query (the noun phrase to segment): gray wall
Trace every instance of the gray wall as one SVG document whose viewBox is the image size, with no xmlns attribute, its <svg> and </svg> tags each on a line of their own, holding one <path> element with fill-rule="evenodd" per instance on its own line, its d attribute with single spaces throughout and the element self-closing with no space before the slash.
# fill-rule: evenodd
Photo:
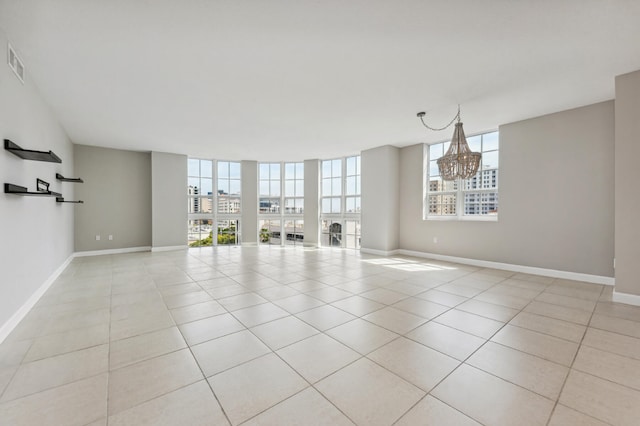
<svg viewBox="0 0 640 426">
<path fill-rule="evenodd" d="M 73 253 L 73 223 L 76 206 L 72 204 L 57 204 L 54 197 L 27 197 L 5 194 L 3 186 L 0 196 L 0 340 L 2 340 L 2 328 L 7 322 Z M 29 64 L 26 62 L 26 76 L 24 86 L 6 64 L 7 52 L 7 39 L 4 31 L 0 30 L 0 117 L 0 139 L 9 139 L 26 149 L 47 151 L 51 150 L 62 159 L 62 164 L 22 160 L 2 148 L 0 154 L 0 183 L 11 183 L 26 187 L 31 191 L 35 191 L 36 177 L 51 183 L 50 190 L 63 193 L 67 199 L 73 199 L 76 187 L 72 184 L 59 182 L 55 178 L 56 171 L 65 176 L 74 176 L 72 144 L 32 82 L 29 73 Z M 21 46 L 14 45 L 19 55 Z"/>
<path fill-rule="evenodd" d="M 312 247 L 316 247 L 320 245 L 319 215 L 320 213 L 319 207 L 320 183 L 320 160 L 304 160 L 304 194 L 305 198 L 304 203 L 304 246 Z"/>
<path fill-rule="evenodd" d="M 76 187 L 76 196 L 86 203 L 76 210 L 75 227 L 75 248 L 76 252 L 85 251 L 142 247 L 150 247 L 152 242 L 152 219 L 151 154 L 146 153 L 79 145 L 74 145 L 75 173 L 83 178 L 85 183 Z M 101 240 L 96 242 L 95 235 L 101 235 Z M 113 235 L 113 241 L 108 241 L 108 235 Z"/>
<path fill-rule="evenodd" d="M 616 77 L 615 124 L 615 161 L 616 165 L 615 178 L 615 249 L 616 267 L 615 272 L 616 292 L 640 295 L 640 268 L 638 264 L 638 254 L 640 254 L 640 227 L 638 223 L 638 213 L 640 209 L 640 192 L 637 186 L 640 170 L 638 163 L 640 156 L 640 71 Z"/>
<path fill-rule="evenodd" d="M 257 184 L 258 168 L 257 161 L 242 161 L 241 166 L 241 192 L 242 196 L 241 217 L 240 225 L 241 229 L 241 244 L 257 244 L 258 232 L 257 217 L 258 203 Z"/>
<path fill-rule="evenodd" d="M 399 236 L 399 223 L 401 202 L 400 197 L 400 149 L 388 145 L 361 152 L 361 159 L 362 168 L 361 173 L 362 208 L 361 219 L 361 247 L 366 250 L 391 251 L 399 248 Z M 420 176 L 414 184 L 420 185 L 422 180 Z"/>
<path fill-rule="evenodd" d="M 402 148 L 400 182 L 400 247 L 408 250 L 611 277 L 613 276 L 614 228 L 614 101 L 610 101 L 500 126 L 499 222 L 449 221 L 423 221 L 422 216 L 423 168 L 423 145 Z M 435 236 L 439 243 L 432 242 Z"/>
<path fill-rule="evenodd" d="M 187 246 L 187 193 L 186 189 L 187 183 L 187 155 L 152 152 L 151 157 L 152 201 L 152 248 Z"/>
</svg>

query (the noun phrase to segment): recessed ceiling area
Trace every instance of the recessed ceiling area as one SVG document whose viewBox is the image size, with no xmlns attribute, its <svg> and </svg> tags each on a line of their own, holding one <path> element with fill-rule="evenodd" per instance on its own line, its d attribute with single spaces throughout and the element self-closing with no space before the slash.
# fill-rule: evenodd
<svg viewBox="0 0 640 426">
<path fill-rule="evenodd" d="M 336 157 L 387 144 L 397 146 L 450 139 L 451 131 L 427 132 L 416 117 L 417 111 L 427 111 L 426 121 L 435 126 L 447 124 L 460 104 L 467 134 L 496 129 L 498 125 L 614 98 L 614 76 L 640 69 L 640 3 L 636 0 L 603 1 L 599 0 L 381 1 L 291 1 L 120 0 L 98 1 L 68 0 L 0 0 L 0 25 L 26 66 L 26 79 L 35 83 L 74 143 L 144 151 L 158 151 L 229 160 L 248 159 L 270 161 Z"/>
</svg>

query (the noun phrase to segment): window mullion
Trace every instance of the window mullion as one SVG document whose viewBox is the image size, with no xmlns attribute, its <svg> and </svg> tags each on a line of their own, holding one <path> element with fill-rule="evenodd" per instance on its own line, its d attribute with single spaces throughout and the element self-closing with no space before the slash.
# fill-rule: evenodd
<svg viewBox="0 0 640 426">
<path fill-rule="evenodd" d="M 458 187 L 456 193 L 456 201 L 457 199 L 456 208 L 457 209 L 456 214 L 457 218 L 460 219 L 463 217 L 463 214 L 465 199 L 464 187 L 466 183 L 466 181 L 458 177 L 457 182 Z"/>
<path fill-rule="evenodd" d="M 213 193 L 212 220 L 216 234 L 216 238 L 212 238 L 212 245 L 217 247 L 218 243 L 217 235 L 218 225 L 218 208 L 219 204 L 218 199 L 218 160 L 212 160 L 212 178 L 213 180 L 212 185 Z"/>
<path fill-rule="evenodd" d="M 285 181 L 284 177 L 285 169 L 285 163 L 281 161 L 280 166 L 280 214 L 281 232 L 280 245 L 283 246 L 285 245 L 286 234 L 285 223 L 285 217 L 284 213 L 285 209 L 285 204 L 284 200 L 285 196 Z"/>
<path fill-rule="evenodd" d="M 340 222 L 342 227 L 341 230 L 341 246 L 344 248 L 346 244 L 346 222 L 345 218 L 346 206 L 346 197 L 347 165 L 347 156 L 341 160 L 342 171 L 341 180 L 341 195 L 342 193 L 341 202 L 341 210 L 340 215 L 341 219 Z"/>
</svg>

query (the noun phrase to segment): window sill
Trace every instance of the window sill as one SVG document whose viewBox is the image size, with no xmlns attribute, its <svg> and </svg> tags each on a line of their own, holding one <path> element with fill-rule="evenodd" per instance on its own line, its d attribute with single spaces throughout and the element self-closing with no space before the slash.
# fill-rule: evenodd
<svg viewBox="0 0 640 426">
<path fill-rule="evenodd" d="M 488 215 L 482 216 L 480 215 L 476 216 L 466 215 L 461 217 L 457 216 L 428 216 L 423 220 L 430 221 L 445 221 L 468 222 L 498 222 L 498 215 Z"/>
</svg>

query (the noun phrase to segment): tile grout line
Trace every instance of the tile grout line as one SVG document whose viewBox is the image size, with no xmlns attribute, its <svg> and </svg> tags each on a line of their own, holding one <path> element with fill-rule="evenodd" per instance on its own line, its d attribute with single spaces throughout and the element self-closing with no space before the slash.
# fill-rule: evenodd
<svg viewBox="0 0 640 426">
<path fill-rule="evenodd" d="M 292 395 L 264 409 L 250 418 L 243 421 L 242 423 L 254 418 L 272 408 L 309 388 L 313 388 L 317 392 L 328 402 L 347 418 L 355 424 L 355 422 L 345 413 L 331 401 L 310 382 L 277 353 L 277 351 L 312 337 L 319 334 L 327 334 L 309 324 L 308 325 L 320 332 L 313 335 L 295 342 L 290 343 L 290 344 L 276 350 L 272 349 L 268 344 L 257 335 L 249 328 L 246 328 L 252 335 L 266 346 L 271 352 L 260 356 L 239 365 L 243 365 L 255 360 L 266 356 L 272 354 L 274 355 L 289 368 L 299 377 L 309 385 Z M 324 379 L 346 367 L 346 365 L 338 370 L 317 381 L 316 383 Z M 363 357 L 361 355 L 360 357 L 347 365 L 351 365 Z M 228 371 L 239 366 L 237 365 L 224 371 Z M 298 318 L 292 314 L 289 315 Z M 355 351 L 360 355 L 360 352 Z M 328 337 L 333 339 L 330 335 Z M 323 306 L 327 305 L 326 302 Z M 215 374 L 220 374 L 220 372 Z"/>
<path fill-rule="evenodd" d="M 450 311 L 461 304 L 467 302 L 465 301 L 459 304 L 452 307 L 430 319 L 416 327 L 404 334 L 400 334 L 370 322 L 372 324 L 393 332 L 394 333 L 399 335 L 390 341 L 368 352 L 367 354 L 363 355 L 359 352 L 353 348 L 337 340 L 331 336 L 327 335 L 329 337 L 348 347 L 352 350 L 361 355 L 361 357 L 333 372 L 322 379 L 317 381 L 318 382 L 325 379 L 330 376 L 335 374 L 344 369 L 363 358 L 365 358 L 371 362 L 372 362 L 389 373 L 419 390 L 426 394 L 421 398 L 406 411 L 397 419 L 393 422 L 395 423 L 403 417 L 425 398 L 430 394 L 431 390 L 434 389 L 461 365 L 466 361 L 460 361 L 450 356 L 425 345 L 420 342 L 415 341 L 407 337 L 405 335 L 414 330 L 431 321 L 439 316 L 444 314 Z M 368 357 L 372 353 L 381 348 L 397 340 L 402 338 L 406 338 L 416 343 L 424 346 L 430 349 L 456 360 L 461 363 L 455 368 L 446 376 L 435 385 L 429 391 L 425 391 L 414 384 L 408 381 L 394 372 L 390 370 L 386 367 L 380 364 Z M 388 305 L 383 303 L 384 307 L 377 310 L 384 309 L 393 305 Z M 504 279 L 493 284 L 496 285 L 500 282 L 504 281 Z M 432 289 L 425 290 L 425 292 L 432 290 L 434 288 L 430 288 Z M 444 283 L 440 285 L 443 285 L 449 283 L 448 281 Z M 361 315 L 360 317 L 355 318 L 358 319 L 363 319 Z M 340 327 L 340 325 L 333 327 L 334 328 Z M 414 297 L 416 296 L 408 296 L 408 298 Z M 322 393 L 319 389 L 318 392 Z M 470 416 L 464 415 L 470 418 Z M 469 357 L 473 355 L 472 353 Z M 377 301 L 375 302 L 382 303 Z M 353 321 L 352 320 L 346 323 Z M 402 300 L 406 300 L 406 298 Z M 347 323 L 341 324 L 343 325 Z M 324 330 L 322 333 L 324 334 Z M 460 410 L 455 409 L 458 411 Z M 465 413 L 460 412 L 463 414 Z M 467 298 L 469 300 L 471 299 Z M 486 339 L 485 344 L 487 340 Z M 431 302 L 434 303 L 436 302 Z M 367 315 L 369 314 L 364 314 Z M 329 330 L 332 328 L 328 329 Z"/>
<path fill-rule="evenodd" d="M 271 351 L 270 353 L 276 356 L 298 376 L 308 384 L 308 386 L 281 401 L 278 402 L 270 406 L 246 420 L 243 423 L 252 419 L 287 400 L 310 388 L 314 389 L 317 392 L 331 405 L 348 419 L 355 424 L 353 420 L 322 393 L 319 389 L 316 388 L 314 384 L 310 382 L 277 353 L 277 351 L 273 349 L 249 328 L 246 328 L 254 337 L 260 341 Z M 312 325 L 305 322 L 306 324 L 319 331 L 318 333 L 295 342 L 290 343 L 290 344 L 278 349 L 279 350 L 315 336 L 319 334 L 323 334 L 334 340 L 331 336 L 325 334 L 325 331 L 319 330 Z M 317 381 L 317 383 L 332 375 L 363 358 L 365 358 L 359 352 L 355 351 L 360 357 L 328 375 Z M 268 353 L 241 364 L 240 365 L 245 364 L 259 358 L 269 355 Z M 304 321 L 293 314 L 287 311 L 291 317 L 297 318 L 299 320 L 304 322 Z M 328 303 L 321 300 L 324 304 L 320 306 L 323 306 L 331 305 Z M 236 367 L 235 366 L 224 371 L 228 371 Z M 342 343 L 336 340 L 338 343 L 343 344 Z"/>
<path fill-rule="evenodd" d="M 558 405 L 569 377 L 573 369 L 573 366 L 582 347 L 584 339 L 588 331 L 591 320 L 595 311 L 595 305 L 591 313 L 589 321 L 586 327 L 581 340 L 576 351 L 569 367 L 569 369 L 561 387 L 556 400 L 553 408 L 548 418 L 547 425 L 549 424 Z M 602 286 L 601 295 L 604 288 Z M 580 412 L 586 415 L 592 417 L 585 413 Z M 581 411 L 575 410 L 579 412 Z"/>
<path fill-rule="evenodd" d="M 461 363 L 456 367 L 432 387 L 432 389 L 419 401 L 406 412 L 402 415 L 405 415 L 412 409 L 423 399 L 428 395 L 430 395 L 435 398 L 449 406 L 446 402 L 442 401 L 434 396 L 432 393 L 435 389 L 463 365 L 467 365 L 473 368 L 477 368 L 466 363 L 469 359 L 483 347 L 499 332 L 509 323 L 504 323 L 504 325 L 497 330 L 469 355 L 465 359 L 459 362 Z M 482 424 L 482 422 L 454 407 L 452 407 L 466 416 L 472 419 L 477 422 Z M 506 380 L 491 373 L 485 372 L 500 380 L 504 380 L 506 382 L 511 383 Z M 507 280 L 509 278 L 505 278 L 504 280 L 498 282 L 488 289 L 482 292 L 488 291 L 496 285 Z M 531 302 L 531 300 L 528 304 L 523 307 L 520 311 L 521 313 Z M 521 386 L 513 384 L 524 389 L 529 390 Z M 457 330 L 462 332 L 462 330 Z M 450 308 L 454 309 L 455 307 Z M 462 302 L 461 304 L 466 302 Z"/>
<path fill-rule="evenodd" d="M 408 337 L 405 335 L 416 329 L 414 329 L 402 336 L 416 343 L 424 346 L 441 354 L 456 360 L 459 364 L 433 386 L 429 391 L 398 418 L 393 424 L 398 422 L 429 396 L 436 399 L 459 413 L 472 420 L 481 424 L 481 422 L 458 409 L 439 399 L 430 393 L 434 390 L 462 365 L 465 364 L 466 360 L 469 358 L 491 339 L 490 337 L 464 360 L 460 360 L 431 347 L 430 347 Z M 467 300 L 456 305 L 430 319 L 425 323 L 415 328 L 418 328 L 432 321 L 442 315 L 454 309 L 458 306 L 474 298 L 467 298 Z M 508 277 L 498 281 L 493 285 L 479 294 L 478 295 L 492 288 L 496 285 L 508 279 Z M 474 336 L 472 334 L 450 327 L 455 330 Z M 435 323 L 448 327 L 446 324 Z M 440 285 L 434 288 L 440 287 L 442 285 L 449 283 L 449 282 Z M 493 334 L 495 335 L 502 327 Z M 469 276 L 473 273 L 464 276 Z"/>
<path fill-rule="evenodd" d="M 111 332 L 112 318 L 113 296 L 113 280 L 111 279 L 110 287 L 109 302 L 109 324 L 108 343 L 107 366 L 107 389 L 106 412 L 106 426 L 108 426 L 110 422 L 109 408 L 111 392 L 110 391 L 111 367 Z"/>
<path fill-rule="evenodd" d="M 210 383 L 197 358 L 193 352 L 191 345 L 190 345 L 179 326 L 176 324 L 170 309 L 167 308 L 169 314 L 174 322 L 175 326 L 181 335 L 196 365 L 200 371 L 204 380 L 209 388 L 221 411 L 224 416 L 229 424 L 229 425 L 233 425 L 224 407 L 215 392 Z M 202 290 L 202 286 L 198 284 L 198 285 Z M 227 309 L 221 305 L 223 309 Z M 186 386 L 193 385 L 190 384 Z M 166 301 L 165 304 L 166 307 Z"/>
<path fill-rule="evenodd" d="M 31 339 L 22 339 L 25 340 L 31 340 L 28 349 L 23 356 L 6 387 L 0 395 L 0 396 L 4 396 L 11 383 L 15 378 L 20 367 L 24 365 L 45 360 L 49 358 L 53 358 L 66 355 L 81 350 L 90 349 L 95 347 L 104 345 L 105 344 L 100 344 L 72 351 L 54 355 L 40 359 L 31 361 L 24 363 L 23 362 L 32 346 L 35 341 L 39 338 L 83 329 L 84 327 L 72 328 L 66 331 L 44 335 L 37 333 L 35 337 Z M 50 391 L 57 388 L 75 383 L 80 381 L 99 376 L 99 375 L 105 373 L 97 373 L 65 383 L 46 388 L 14 398 L 2 403 L 7 403 L 24 398 L 33 396 L 43 392 Z M 91 312 L 90 310 L 85 312 Z M 104 308 L 100 308 L 99 310 Z"/>
<path fill-rule="evenodd" d="M 127 337 L 119 340 L 125 340 L 164 330 L 175 327 L 177 328 L 185 342 L 186 347 L 178 349 L 162 354 L 154 356 L 117 368 L 117 370 L 151 360 L 159 358 L 163 356 L 175 353 L 183 350 L 189 348 L 189 346 L 177 325 L 176 325 L 175 320 L 173 325 L 159 329 L 146 332 Z M 198 381 L 178 387 L 170 391 L 166 392 L 147 400 L 143 401 L 138 404 L 118 412 L 121 413 L 153 400 L 169 394 L 178 390 L 183 389 L 198 382 Z M 170 311 L 163 300 L 167 312 L 171 315 Z M 196 364 L 199 367 L 197 360 L 193 357 Z M 155 283 L 156 289 L 159 292 L 157 285 Z M 206 378 L 203 373 L 204 381 Z M 181 285 L 179 283 L 174 285 Z"/>
</svg>

